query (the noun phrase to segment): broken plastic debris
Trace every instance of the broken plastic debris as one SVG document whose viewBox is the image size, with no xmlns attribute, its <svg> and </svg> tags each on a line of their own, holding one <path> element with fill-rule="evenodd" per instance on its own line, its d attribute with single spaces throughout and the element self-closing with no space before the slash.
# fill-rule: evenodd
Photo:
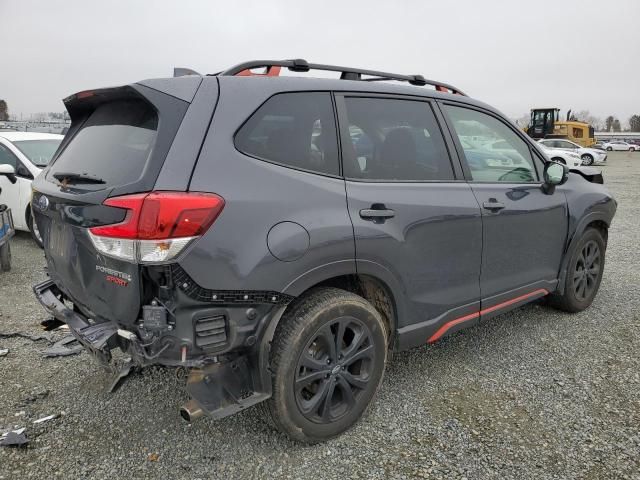
<svg viewBox="0 0 640 480">
<path fill-rule="evenodd" d="M 79 353 L 83 350 L 83 346 L 78 343 L 73 335 L 68 335 L 51 346 L 43 351 L 43 356 L 48 357 L 67 356 L 74 355 Z M 70 347 L 66 346 L 72 343 L 76 343 Z"/>
<path fill-rule="evenodd" d="M 6 356 L 9 353 L 9 349 L 6 349 L 0 348 L 0 357 Z"/>
<path fill-rule="evenodd" d="M 33 424 L 37 424 L 45 422 L 53 419 L 58 418 L 59 415 L 57 414 L 52 414 L 54 415 L 49 415 L 33 421 Z"/>
<path fill-rule="evenodd" d="M 18 337 L 27 339 L 33 341 L 39 341 L 43 340 L 51 343 L 51 338 L 47 335 L 33 335 L 27 334 L 20 332 L 7 332 L 9 333 L 0 332 L 0 338 L 13 338 Z"/>
<path fill-rule="evenodd" d="M 24 427 L 23 429 L 9 432 L 0 440 L 0 446 L 17 447 L 23 446 L 29 443 L 28 439 L 24 433 Z M 19 431 L 21 433 L 15 433 Z"/>
</svg>

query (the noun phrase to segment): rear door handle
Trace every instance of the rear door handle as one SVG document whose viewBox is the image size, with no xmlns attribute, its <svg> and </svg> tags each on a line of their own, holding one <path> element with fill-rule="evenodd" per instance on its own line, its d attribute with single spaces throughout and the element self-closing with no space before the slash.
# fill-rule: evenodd
<svg viewBox="0 0 640 480">
<path fill-rule="evenodd" d="M 483 203 L 483 208 L 484 208 L 491 211 L 497 211 L 505 208 L 505 204 L 495 201 L 486 201 L 484 202 Z"/>
<path fill-rule="evenodd" d="M 359 213 L 361 218 L 367 220 L 383 220 L 387 218 L 394 218 L 395 214 L 394 210 L 388 209 L 363 209 L 359 211 Z"/>
</svg>

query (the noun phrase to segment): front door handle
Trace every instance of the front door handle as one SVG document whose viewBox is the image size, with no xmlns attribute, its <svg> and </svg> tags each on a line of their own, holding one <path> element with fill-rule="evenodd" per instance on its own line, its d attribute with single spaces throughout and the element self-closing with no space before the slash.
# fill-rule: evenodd
<svg viewBox="0 0 640 480">
<path fill-rule="evenodd" d="M 360 217 L 365 220 L 382 221 L 388 218 L 394 218 L 395 214 L 394 210 L 390 209 L 382 208 L 373 208 L 369 209 L 363 209 L 359 211 Z"/>
<path fill-rule="evenodd" d="M 505 208 L 505 204 L 495 201 L 486 201 L 484 202 L 483 203 L 483 208 L 484 208 L 491 211 L 497 211 Z"/>
</svg>

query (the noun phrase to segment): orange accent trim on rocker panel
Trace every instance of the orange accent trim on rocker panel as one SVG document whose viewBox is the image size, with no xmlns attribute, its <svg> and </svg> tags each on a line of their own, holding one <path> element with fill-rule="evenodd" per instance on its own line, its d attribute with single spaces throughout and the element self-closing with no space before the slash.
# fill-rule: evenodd
<svg viewBox="0 0 640 480">
<path fill-rule="evenodd" d="M 470 314 L 451 320 L 440 327 L 427 341 L 429 343 L 433 343 L 438 340 L 451 328 L 456 325 L 480 316 L 500 309 L 509 306 L 518 302 L 539 294 L 546 295 L 549 293 L 546 289 L 539 289 L 534 291 L 533 291 L 487 308 L 474 313 Z"/>
</svg>

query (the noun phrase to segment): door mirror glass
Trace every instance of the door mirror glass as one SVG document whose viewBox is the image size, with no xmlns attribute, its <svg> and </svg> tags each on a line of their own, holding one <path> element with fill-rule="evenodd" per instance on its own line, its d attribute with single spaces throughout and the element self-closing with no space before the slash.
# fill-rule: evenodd
<svg viewBox="0 0 640 480">
<path fill-rule="evenodd" d="M 568 178 L 568 174 L 569 170 L 566 166 L 559 163 L 553 162 L 549 162 L 545 165 L 544 172 L 544 178 L 545 184 L 550 185 L 561 185 L 565 183 Z"/>
<path fill-rule="evenodd" d="M 11 183 L 15 183 L 17 181 L 15 173 L 15 169 L 12 165 L 6 164 L 0 164 L 0 176 L 6 176 L 7 178 Z"/>
</svg>

